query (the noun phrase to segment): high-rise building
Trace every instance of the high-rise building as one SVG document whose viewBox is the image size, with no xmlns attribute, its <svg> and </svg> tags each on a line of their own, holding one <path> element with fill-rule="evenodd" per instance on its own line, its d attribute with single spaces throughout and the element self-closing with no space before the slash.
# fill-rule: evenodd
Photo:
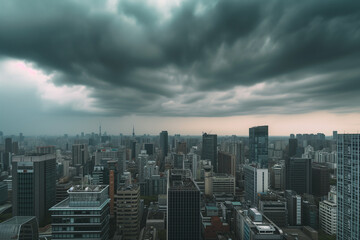
<svg viewBox="0 0 360 240">
<path fill-rule="evenodd" d="M 109 221 L 110 217 L 109 206 L 110 199 L 108 197 L 108 186 L 102 185 L 95 185 L 81 186 L 79 185 L 71 187 L 68 191 L 69 197 L 66 199 L 50 208 L 52 215 L 52 239 L 88 239 L 105 240 L 109 239 Z"/>
<path fill-rule="evenodd" d="M 245 187 L 245 200 L 249 201 L 252 205 L 257 203 L 257 194 L 267 192 L 268 188 L 268 169 L 261 169 L 254 166 L 249 165 L 245 165 L 244 167 Z"/>
<path fill-rule="evenodd" d="M 166 131 L 162 131 L 160 134 L 160 167 L 160 171 L 164 171 L 165 167 L 165 157 L 167 156 L 168 150 L 168 132 Z"/>
<path fill-rule="evenodd" d="M 200 191 L 197 185 L 191 178 L 191 172 L 188 170 L 170 170 L 168 178 L 168 187 L 167 194 L 168 198 L 167 219 L 167 239 L 178 240 L 182 240 L 186 239 L 191 240 L 196 240 L 201 239 L 201 230 L 200 207 Z"/>
<path fill-rule="evenodd" d="M 249 129 L 249 155 L 250 161 L 255 163 L 261 168 L 268 168 L 268 126 L 256 126 L 258 127 L 253 127 Z"/>
<path fill-rule="evenodd" d="M 334 235 L 336 234 L 337 226 L 337 205 L 336 203 L 337 199 L 336 195 L 336 190 L 334 189 L 328 193 L 328 199 L 324 200 L 319 203 L 319 216 L 320 228 L 326 233 L 330 235 Z"/>
<path fill-rule="evenodd" d="M 302 194 L 306 193 L 311 194 L 312 192 L 312 168 L 311 159 L 303 158 L 291 158 L 286 160 L 286 189 L 295 191 L 298 194 Z"/>
<path fill-rule="evenodd" d="M 73 166 L 80 165 L 85 165 L 85 164 L 88 160 L 89 156 L 87 144 L 76 144 L 72 145 L 72 164 Z"/>
<path fill-rule="evenodd" d="M 281 200 L 273 201 L 259 200 L 259 210 L 278 226 L 281 227 L 286 227 L 288 224 L 287 213 L 287 205 L 286 201 L 279 201 Z"/>
<path fill-rule="evenodd" d="M 116 206 L 116 223 L 120 232 L 122 235 L 124 240 L 133 240 L 138 239 L 139 232 L 140 228 L 140 189 L 138 185 L 126 185 L 128 186 L 123 186 L 117 189 L 117 192 L 115 196 Z"/>
<path fill-rule="evenodd" d="M 36 216 L 38 222 L 41 227 L 47 224 L 50 216 L 48 209 L 56 203 L 56 160 L 55 155 L 51 154 L 45 155 L 19 155 L 13 157 L 12 168 L 13 210 L 13 216 Z"/>
<path fill-rule="evenodd" d="M 17 142 L 12 142 L 12 153 L 16 155 L 19 154 L 19 143 Z"/>
<path fill-rule="evenodd" d="M 40 146 L 36 147 L 36 152 L 39 154 L 55 154 L 55 146 Z"/>
<path fill-rule="evenodd" d="M 360 134 L 338 134 L 337 151 L 338 156 L 337 169 L 337 239 L 360 239 L 360 176 L 359 178 L 360 170 Z"/>
<path fill-rule="evenodd" d="M 272 189 L 283 190 L 285 189 L 285 166 L 280 164 L 275 164 L 271 169 L 270 180 Z"/>
<path fill-rule="evenodd" d="M 289 141 L 288 150 L 289 148 L 289 153 L 288 157 L 291 158 L 291 157 L 295 157 L 297 153 L 298 144 L 298 140 L 294 138 L 290 138 Z"/>
<path fill-rule="evenodd" d="M 225 173 L 233 175 L 231 176 L 236 176 L 235 172 L 236 170 L 236 168 L 235 155 L 234 155 L 219 151 L 218 154 L 218 173 Z"/>
<path fill-rule="evenodd" d="M 296 194 L 297 193 L 291 190 L 286 190 L 285 193 L 285 197 L 287 201 L 288 217 L 288 224 L 291 226 L 295 226 L 302 225 L 302 200 L 301 196 Z"/>
<path fill-rule="evenodd" d="M 5 153 L 12 153 L 12 139 L 10 138 L 6 138 L 5 141 Z"/>
<path fill-rule="evenodd" d="M 330 190 L 330 172 L 328 168 L 325 164 L 321 164 L 313 163 L 312 166 L 312 192 L 314 196 L 322 197 L 327 195 Z"/>
<path fill-rule="evenodd" d="M 211 182 L 212 188 L 212 193 L 217 194 L 231 194 L 235 195 L 235 176 L 227 174 L 219 173 L 214 173 L 212 176 Z"/>
<path fill-rule="evenodd" d="M 144 148 L 149 156 L 153 155 L 154 153 L 154 144 L 152 143 L 145 143 L 144 146 Z"/>
<path fill-rule="evenodd" d="M 213 167 L 213 171 L 217 173 L 218 171 L 218 163 L 217 144 L 217 135 L 215 134 L 210 134 L 204 133 L 202 137 L 202 153 L 201 158 L 205 160 L 210 160 Z"/>
<path fill-rule="evenodd" d="M 149 157 L 145 150 L 141 150 L 141 152 L 138 156 L 138 161 L 137 159 L 138 167 L 138 180 L 139 182 L 143 182 L 145 178 L 144 177 L 144 168 L 146 165 L 148 161 L 148 157 Z"/>
</svg>

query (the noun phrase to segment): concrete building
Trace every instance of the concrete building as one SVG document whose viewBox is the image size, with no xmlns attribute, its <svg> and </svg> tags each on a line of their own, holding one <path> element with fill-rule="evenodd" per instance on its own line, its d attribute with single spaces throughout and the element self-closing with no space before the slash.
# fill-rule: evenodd
<svg viewBox="0 0 360 240">
<path fill-rule="evenodd" d="M 319 214 L 320 228 L 326 233 L 330 235 L 334 235 L 336 234 L 337 224 L 337 203 L 336 205 L 337 197 L 336 190 L 334 189 L 328 193 L 328 199 L 324 200 L 319 203 Z"/>
<path fill-rule="evenodd" d="M 287 205 L 286 201 L 282 201 L 278 200 L 279 201 L 273 201 L 259 200 L 259 210 L 267 217 L 278 226 L 281 227 L 285 227 L 288 225 L 288 221 L 287 214 L 288 214 Z"/>
<path fill-rule="evenodd" d="M 201 230 L 200 207 L 200 191 L 197 185 L 191 178 L 191 172 L 188 170 L 171 170 L 168 177 L 167 202 L 167 239 L 176 240 L 182 240 L 186 239 L 191 240 L 196 240 L 201 239 Z"/>
<path fill-rule="evenodd" d="M 87 144 L 76 144 L 72 145 L 72 166 L 80 165 L 84 166 L 87 161 L 88 161 L 89 157 L 88 149 Z"/>
<path fill-rule="evenodd" d="M 256 126 L 258 127 L 253 127 L 249 129 L 249 154 L 250 162 L 256 163 L 259 168 L 268 168 L 268 126 Z"/>
<path fill-rule="evenodd" d="M 326 165 L 322 164 L 313 163 L 312 166 L 312 191 L 313 195 L 319 197 L 323 197 L 327 195 L 330 190 L 330 173 L 329 169 Z"/>
<path fill-rule="evenodd" d="M 35 216 L 15 216 L 1 223 L 0 224 L 0 239 L 7 240 L 29 240 L 38 239 L 39 237 L 38 228 L 38 224 Z"/>
<path fill-rule="evenodd" d="M 139 235 L 140 227 L 140 187 L 137 185 L 129 185 L 118 188 L 115 196 L 116 206 L 116 224 L 119 232 L 123 237 L 124 240 L 137 240 Z"/>
<path fill-rule="evenodd" d="M 283 240 L 283 233 L 281 229 L 265 216 L 260 213 L 256 208 L 251 208 L 248 210 L 236 210 L 236 228 L 235 232 L 236 232 L 237 239 L 246 240 L 265 239 L 269 240 L 276 239 Z"/>
<path fill-rule="evenodd" d="M 117 161 L 117 171 L 121 176 L 126 169 L 126 156 L 125 149 L 123 148 L 100 148 L 102 149 L 97 149 L 95 152 L 95 165 L 102 165 L 106 166 L 108 161 Z"/>
<path fill-rule="evenodd" d="M 217 135 L 215 134 L 210 134 L 204 133 L 202 136 L 202 150 L 201 159 L 206 160 L 210 160 L 213 167 L 213 171 L 217 173 L 218 171 L 218 163 L 217 144 Z"/>
<path fill-rule="evenodd" d="M 160 134 L 160 170 L 161 172 L 165 170 L 165 157 L 167 156 L 168 152 L 168 132 L 166 131 L 162 131 Z"/>
<path fill-rule="evenodd" d="M 338 162 L 337 175 L 337 239 L 360 239 L 360 179 L 359 175 L 360 173 L 360 134 L 338 134 L 337 145 Z"/>
<path fill-rule="evenodd" d="M 55 146 L 40 146 L 36 147 L 36 153 L 39 154 L 55 154 Z"/>
<path fill-rule="evenodd" d="M 50 214 L 48 210 L 51 207 L 56 203 L 56 159 L 54 154 L 49 154 L 45 155 L 19 155 L 13 157 L 12 168 L 13 212 L 13 216 L 36 216 L 38 222 L 41 227 L 49 223 Z"/>
<path fill-rule="evenodd" d="M 109 204 L 110 200 L 108 197 L 108 186 L 102 185 L 98 185 L 78 186 L 80 185 L 71 187 L 68 191 L 69 197 L 51 208 L 49 209 L 52 213 L 52 239 L 90 239 L 105 240 L 109 239 L 109 225 L 110 215 Z"/>
<path fill-rule="evenodd" d="M 146 150 L 141 150 L 140 154 L 139 154 L 137 159 L 138 171 L 138 180 L 139 182 L 143 182 L 145 180 L 144 171 L 145 166 L 146 166 L 149 159 L 149 155 L 146 152 Z"/>
<path fill-rule="evenodd" d="M 257 203 L 257 194 L 259 193 L 263 193 L 268 191 L 268 169 L 260 169 L 254 166 L 249 165 L 245 165 L 244 167 L 245 183 L 245 200 L 249 201 L 252 205 Z"/>
<path fill-rule="evenodd" d="M 222 194 L 222 193 L 235 195 L 235 178 L 233 175 L 217 173 L 218 174 L 214 173 L 212 177 L 212 193 L 215 194 Z M 205 191 L 206 189 L 206 181 L 205 183 Z"/>
</svg>

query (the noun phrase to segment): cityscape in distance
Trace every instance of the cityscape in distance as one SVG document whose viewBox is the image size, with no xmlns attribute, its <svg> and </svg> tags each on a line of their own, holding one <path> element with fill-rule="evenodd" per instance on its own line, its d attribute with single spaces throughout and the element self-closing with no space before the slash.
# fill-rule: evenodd
<svg viewBox="0 0 360 240">
<path fill-rule="evenodd" d="M 66 240 L 70 239 L 127 240 L 360 240 L 360 1 L 211 0 L 114 0 L 94 1 L 0 0 L 0 240 Z"/>
</svg>

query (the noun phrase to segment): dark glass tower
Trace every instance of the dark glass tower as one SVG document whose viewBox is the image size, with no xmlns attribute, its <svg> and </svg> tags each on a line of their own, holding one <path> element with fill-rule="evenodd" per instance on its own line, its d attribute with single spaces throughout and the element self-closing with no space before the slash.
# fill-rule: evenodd
<svg viewBox="0 0 360 240">
<path fill-rule="evenodd" d="M 169 173 L 168 182 L 168 191 L 167 226 L 167 239 L 176 240 L 197 240 L 201 239 L 201 235 L 200 204 L 200 191 L 198 187 L 190 177 L 191 173 L 187 170 L 173 170 Z"/>
<path fill-rule="evenodd" d="M 165 157 L 167 156 L 168 150 L 168 132 L 166 131 L 162 131 L 160 134 L 160 148 L 161 152 L 160 167 L 160 171 L 164 171 L 165 167 Z"/>
<path fill-rule="evenodd" d="M 256 126 L 258 127 L 253 127 L 249 129 L 249 153 L 250 161 L 252 162 L 256 162 L 257 166 L 261 168 L 268 168 L 268 126 Z"/>
<path fill-rule="evenodd" d="M 210 134 L 204 133 L 202 137 L 202 154 L 201 158 L 205 160 L 207 159 L 210 160 L 213 167 L 213 171 L 217 173 L 218 171 L 218 163 L 217 144 L 217 135 L 215 134 Z"/>
<path fill-rule="evenodd" d="M 49 223 L 50 215 L 48 209 L 56 203 L 56 160 L 54 154 L 46 154 L 48 155 L 15 156 L 12 163 L 13 189 L 13 216 L 36 216 L 40 227 L 41 227 Z"/>
<path fill-rule="evenodd" d="M 305 193 L 312 194 L 312 168 L 311 159 L 301 158 L 291 158 L 286 160 L 286 189 L 295 191 L 296 193 L 301 195 Z"/>
</svg>

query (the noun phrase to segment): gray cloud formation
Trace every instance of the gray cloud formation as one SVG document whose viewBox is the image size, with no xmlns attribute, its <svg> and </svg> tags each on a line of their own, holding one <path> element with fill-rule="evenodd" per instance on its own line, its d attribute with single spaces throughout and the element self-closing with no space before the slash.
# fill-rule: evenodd
<svg viewBox="0 0 360 240">
<path fill-rule="evenodd" d="M 106 110 L 106 115 L 121 116 L 130 114 L 176 116 L 220 116 L 279 113 L 304 113 L 319 110 L 338 112 L 358 112 L 360 97 L 360 1 L 210 1 L 184 1 L 177 7 L 172 9 L 165 18 L 160 10 L 143 1 L 121 0 L 115 9 L 108 11 L 97 1 L 12 1 L 0 0 L 0 56 L 22 59 L 35 63 L 38 68 L 54 75 L 53 80 L 57 85 L 84 85 L 94 90 L 91 97 L 97 98 L 96 107 Z"/>
</svg>

